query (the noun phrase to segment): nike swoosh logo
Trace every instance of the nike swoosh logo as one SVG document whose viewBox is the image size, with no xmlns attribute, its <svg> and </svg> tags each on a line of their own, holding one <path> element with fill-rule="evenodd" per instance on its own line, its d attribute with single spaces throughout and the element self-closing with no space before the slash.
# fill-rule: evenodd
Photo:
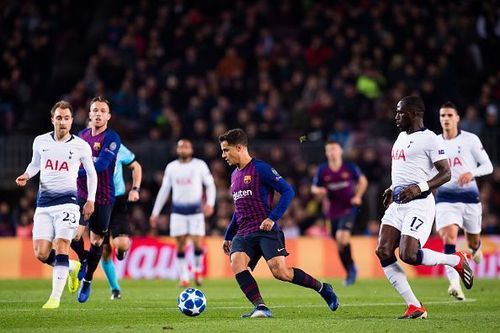
<svg viewBox="0 0 500 333">
<path fill-rule="evenodd" d="M 280 252 L 284 250 L 286 248 L 284 248 L 277 249 L 278 252 Z"/>
</svg>

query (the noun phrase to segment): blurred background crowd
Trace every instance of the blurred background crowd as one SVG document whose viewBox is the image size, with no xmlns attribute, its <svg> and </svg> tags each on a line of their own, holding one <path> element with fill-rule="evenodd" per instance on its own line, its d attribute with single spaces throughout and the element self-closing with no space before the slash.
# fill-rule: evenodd
<svg viewBox="0 0 500 333">
<path fill-rule="evenodd" d="M 49 109 L 58 99 L 68 100 L 75 109 L 73 133 L 86 126 L 90 98 L 99 94 L 111 101 L 112 127 L 120 134 L 124 143 L 135 152 L 145 171 L 140 202 L 131 207 L 130 221 L 134 235 L 149 234 L 148 219 L 166 164 L 175 158 L 175 143 L 179 138 L 188 137 L 194 141 L 196 155 L 208 163 L 216 182 L 218 197 L 215 216 L 207 222 L 207 234 L 219 235 L 224 232 L 232 213 L 232 203 L 228 188 L 230 170 L 220 156 L 217 136 L 230 128 L 241 127 L 249 134 L 252 153 L 273 165 L 296 189 L 296 198 L 281 223 L 288 238 L 302 235 L 327 236 L 327 229 L 322 218 L 321 205 L 310 193 L 311 180 L 323 155 L 323 140 L 334 139 L 343 143 L 346 158 L 357 163 L 370 182 L 358 219 L 355 234 L 377 235 L 382 210 L 379 196 L 390 183 L 390 150 L 397 133 L 394 123 L 395 105 L 403 95 L 420 94 L 426 103 L 425 125 L 439 134 L 439 107 L 447 101 L 454 101 L 462 115 L 461 128 L 479 135 L 495 166 L 494 174 L 480 179 L 484 233 L 500 234 L 499 110 L 500 106 L 500 10 L 495 1 L 325 1 L 299 0 L 265 1 L 221 0 L 121 1 L 117 0 L 85 1 L 56 0 L 48 2 L 26 1 L 3 1 L 0 5 L 0 151 L 23 146 L 17 143 L 51 129 Z M 23 171 L 31 156 L 30 142 L 14 161 L 16 171 L 11 183 L 0 186 L 0 236 L 30 237 L 37 185 L 22 191 L 13 188 L 15 176 Z M 168 235 L 168 206 L 157 233 Z M 305 135 L 308 141 L 300 145 L 298 138 Z"/>
</svg>

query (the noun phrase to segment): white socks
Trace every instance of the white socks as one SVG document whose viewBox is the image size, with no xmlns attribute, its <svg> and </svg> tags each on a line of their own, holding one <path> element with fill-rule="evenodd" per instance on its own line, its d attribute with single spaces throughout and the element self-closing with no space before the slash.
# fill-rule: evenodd
<svg viewBox="0 0 500 333">
<path fill-rule="evenodd" d="M 177 257 L 177 266 L 179 275 L 179 279 L 183 281 L 187 281 L 189 280 L 189 276 L 188 271 L 187 262 L 185 257 Z"/>
<path fill-rule="evenodd" d="M 60 300 L 63 291 L 65 286 L 69 271 L 69 266 L 56 265 L 53 267 L 52 288 L 52 292 L 50 298 L 58 300 Z"/>
<path fill-rule="evenodd" d="M 457 271 L 453 268 L 449 266 L 445 266 L 445 269 L 446 275 L 450 283 L 450 285 L 455 286 L 460 286 L 460 277 Z"/>
<path fill-rule="evenodd" d="M 385 274 L 389 281 L 394 287 L 397 291 L 404 299 L 407 305 L 412 304 L 420 308 L 420 303 L 414 294 L 407 280 L 406 274 L 400 265 L 396 262 L 383 268 Z"/>
<path fill-rule="evenodd" d="M 433 266 L 441 264 L 447 265 L 453 267 L 457 265 L 460 261 L 460 257 L 456 255 L 452 254 L 446 254 L 428 249 L 422 247 L 421 251 L 423 252 L 422 265 L 429 266 Z"/>
<path fill-rule="evenodd" d="M 75 260 L 69 260 L 69 270 L 70 272 L 74 271 L 76 267 L 75 268 L 76 264 L 75 266 Z"/>
<path fill-rule="evenodd" d="M 195 255 L 194 258 L 195 264 L 194 271 L 198 273 L 202 272 L 203 260 L 203 255 Z"/>
</svg>

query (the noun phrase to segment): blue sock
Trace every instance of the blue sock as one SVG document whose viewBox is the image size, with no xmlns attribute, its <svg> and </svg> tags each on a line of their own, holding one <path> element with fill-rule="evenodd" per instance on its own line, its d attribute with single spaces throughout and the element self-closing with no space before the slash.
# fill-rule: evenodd
<svg viewBox="0 0 500 333">
<path fill-rule="evenodd" d="M 256 281 L 248 270 L 245 270 L 236 274 L 235 277 L 241 289 L 249 301 L 255 306 L 262 305 L 260 304 L 265 304 L 260 293 L 258 286 Z"/>
<path fill-rule="evenodd" d="M 55 251 L 56 250 L 52 249 L 47 258 L 43 262 L 50 266 L 55 266 L 56 262 L 56 256 Z"/>
<path fill-rule="evenodd" d="M 454 244 L 445 244 L 444 247 L 444 253 L 447 254 L 454 254 L 456 251 L 456 245 Z"/>
<path fill-rule="evenodd" d="M 323 284 L 318 280 L 306 273 L 302 270 L 298 268 L 293 268 L 293 272 L 294 274 L 293 278 L 290 282 L 294 284 L 313 289 L 319 292 L 322 288 Z"/>
<path fill-rule="evenodd" d="M 103 257 L 101 260 L 101 265 L 104 271 L 109 284 L 112 290 L 121 290 L 116 276 L 114 265 L 111 259 L 107 260 L 106 261 Z"/>
</svg>

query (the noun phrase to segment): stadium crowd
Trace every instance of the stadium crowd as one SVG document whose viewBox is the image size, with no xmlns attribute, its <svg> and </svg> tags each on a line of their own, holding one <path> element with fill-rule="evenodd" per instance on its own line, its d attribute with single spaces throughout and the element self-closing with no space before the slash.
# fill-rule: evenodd
<svg viewBox="0 0 500 333">
<path fill-rule="evenodd" d="M 208 162 L 216 182 L 217 198 L 216 213 L 208 225 L 208 234 L 220 235 L 224 232 L 233 210 L 228 190 L 229 170 L 220 158 L 217 136 L 230 128 L 241 127 L 248 133 L 257 156 L 267 159 L 296 189 L 296 199 L 281 222 L 288 238 L 303 234 L 327 236 L 321 213 L 321 205 L 310 194 L 311 180 L 322 155 L 308 156 L 309 144 L 319 148 L 324 139 L 334 139 L 343 143 L 347 156 L 361 167 L 370 183 L 355 232 L 359 234 L 377 234 L 382 210 L 379 196 L 389 182 L 390 148 L 395 135 L 394 108 L 397 101 L 406 94 L 419 93 L 426 103 L 425 124 L 439 134 L 438 108 L 449 99 L 458 105 L 462 114 L 461 128 L 479 135 L 494 164 L 500 160 L 499 149 L 500 67 L 497 58 L 500 53 L 500 14 L 493 1 L 419 1 L 279 1 L 92 1 L 84 3 L 63 1 L 40 2 L 28 0 L 20 3 L 11 2 L 2 7 L 0 31 L 0 137 L 18 134 L 39 134 L 50 126 L 45 120 L 51 105 L 60 98 L 68 100 L 75 109 L 73 132 L 86 127 L 89 100 L 96 95 L 106 96 L 112 103 L 112 126 L 141 159 L 152 151 L 140 147 L 167 144 L 170 148 L 181 137 L 194 138 L 197 156 Z M 32 188 L 0 201 L 0 236 L 30 237 L 36 189 Z M 146 171 L 139 204 L 132 205 L 130 221 L 134 235 L 149 233 L 148 219 L 163 173 L 163 166 Z M 494 174 L 480 180 L 484 213 L 483 233 L 500 234 L 500 167 L 496 166 Z M 168 235 L 168 215 L 161 216 L 158 234 Z M 297 137 L 305 135 L 309 142 L 301 147 Z M 173 152 L 167 149 L 164 160 L 175 158 Z"/>
</svg>

